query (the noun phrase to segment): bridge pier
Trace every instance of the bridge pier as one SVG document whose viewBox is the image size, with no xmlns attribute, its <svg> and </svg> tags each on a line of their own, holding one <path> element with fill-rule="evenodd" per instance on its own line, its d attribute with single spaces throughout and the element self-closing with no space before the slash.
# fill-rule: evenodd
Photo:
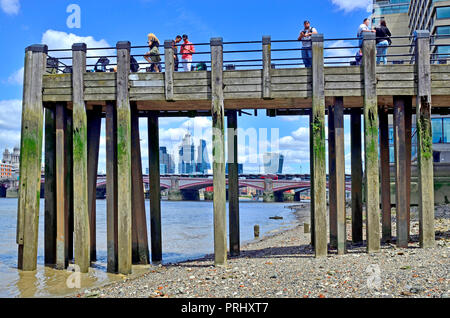
<svg viewBox="0 0 450 318">
<path fill-rule="evenodd" d="M 198 201 L 200 200 L 199 191 L 197 190 L 181 190 L 180 192 L 182 199 L 182 201 Z"/>
</svg>

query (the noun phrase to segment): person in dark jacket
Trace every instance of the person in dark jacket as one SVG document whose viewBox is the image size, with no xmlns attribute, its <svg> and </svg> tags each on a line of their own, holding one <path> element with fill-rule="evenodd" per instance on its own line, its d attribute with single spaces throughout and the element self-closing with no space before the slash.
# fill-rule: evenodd
<svg viewBox="0 0 450 318">
<path fill-rule="evenodd" d="M 376 34 L 377 59 L 377 64 L 387 64 L 387 59 L 386 55 L 387 55 L 388 46 L 392 43 L 390 37 L 391 37 L 391 33 L 389 29 L 387 28 L 385 20 L 381 20 L 379 26 L 375 28 Z"/>
</svg>

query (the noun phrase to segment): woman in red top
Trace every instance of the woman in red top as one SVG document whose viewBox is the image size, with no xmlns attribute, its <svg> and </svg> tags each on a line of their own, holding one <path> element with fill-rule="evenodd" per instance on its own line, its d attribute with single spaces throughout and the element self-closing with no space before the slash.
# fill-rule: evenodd
<svg viewBox="0 0 450 318">
<path fill-rule="evenodd" d="M 192 55 L 192 53 L 195 53 L 195 48 L 193 44 L 188 40 L 188 37 L 185 33 L 182 37 L 184 42 L 181 46 L 180 50 L 180 54 L 182 54 L 182 61 L 183 67 L 185 71 L 191 71 Z"/>
</svg>

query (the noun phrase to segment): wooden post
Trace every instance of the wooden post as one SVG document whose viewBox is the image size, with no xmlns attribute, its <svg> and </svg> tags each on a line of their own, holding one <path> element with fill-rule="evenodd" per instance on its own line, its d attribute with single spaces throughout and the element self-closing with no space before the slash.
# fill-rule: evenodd
<svg viewBox="0 0 450 318">
<path fill-rule="evenodd" d="M 152 262 L 157 263 L 162 261 L 162 235 L 161 224 L 160 181 L 160 169 L 159 146 L 159 126 L 158 113 L 150 112 L 148 119 L 148 135 L 149 157 L 149 173 L 150 201 L 150 214 L 151 236 L 151 252 Z"/>
<path fill-rule="evenodd" d="M 35 271 L 37 264 L 37 251 L 41 174 L 42 139 L 43 133 L 43 119 L 42 86 L 48 49 L 46 45 L 33 45 L 26 49 L 25 57 L 24 80 L 24 91 L 22 105 L 21 151 L 20 160 L 20 179 L 19 190 L 17 232 L 18 256 L 18 268 L 27 271 Z"/>
<path fill-rule="evenodd" d="M 363 51 L 364 87 L 364 102 L 365 160 L 365 185 L 366 213 L 367 251 L 370 253 L 380 251 L 380 216 L 379 193 L 379 179 L 378 136 L 378 113 L 376 83 L 376 60 L 375 33 L 364 32 Z"/>
<path fill-rule="evenodd" d="M 174 77 L 174 56 L 173 41 L 171 40 L 167 40 L 164 42 L 164 46 L 165 54 L 164 52 L 165 62 L 165 92 L 166 100 L 169 101 L 173 101 L 174 95 Z"/>
<path fill-rule="evenodd" d="M 81 272 L 85 273 L 88 272 L 90 264 L 90 232 L 89 219 L 88 196 L 87 163 L 87 118 L 84 97 L 84 75 L 86 71 L 86 44 L 82 43 L 72 45 L 73 57 L 73 72 L 72 76 L 73 96 L 73 175 L 74 197 L 73 195 L 74 205 L 74 228 L 75 262 L 80 268 Z"/>
<path fill-rule="evenodd" d="M 213 148 L 213 178 L 214 196 L 213 200 L 214 212 L 214 240 L 215 266 L 225 266 L 227 262 L 227 245 L 226 222 L 226 189 L 225 166 L 224 126 L 224 106 L 223 71 L 223 42 L 222 38 L 212 38 L 210 42 L 211 48 L 211 66 L 212 106 L 212 126 L 213 134 L 212 138 Z"/>
<path fill-rule="evenodd" d="M 314 171 L 314 161 L 312 155 L 314 151 L 314 147 L 313 136 L 314 138 L 313 129 L 313 114 L 311 109 L 311 113 L 309 115 L 309 120 L 310 134 L 309 132 L 310 142 L 310 197 L 313 198 L 314 196 L 314 174 L 311 172 Z M 310 229 L 311 237 L 311 246 L 314 247 L 315 237 L 315 226 L 314 222 L 315 216 L 314 218 L 315 204 L 314 206 L 315 201 L 314 200 L 310 200 L 310 213 L 311 231 Z"/>
<path fill-rule="evenodd" d="M 131 230 L 132 226 L 131 181 L 131 117 L 129 97 L 129 89 L 128 85 L 129 81 L 130 65 L 130 52 L 131 42 L 118 42 L 116 46 L 117 48 L 117 80 L 116 84 L 117 100 L 117 150 L 118 188 L 118 272 L 121 274 L 130 274 L 132 270 L 132 238 Z"/>
<path fill-rule="evenodd" d="M 358 243 L 363 241 L 363 203 L 362 199 L 363 189 L 362 149 L 361 126 L 361 109 L 357 108 L 352 108 L 351 111 L 351 175 L 352 183 L 351 187 L 352 207 L 352 243 Z"/>
<path fill-rule="evenodd" d="M 96 197 L 97 183 L 98 165 L 99 151 L 101 127 L 101 108 L 96 108 L 87 112 L 87 132 L 88 140 L 87 138 L 88 156 L 87 162 L 88 168 L 88 193 L 89 211 L 90 233 L 90 257 L 91 261 L 97 261 L 96 252 Z"/>
<path fill-rule="evenodd" d="M 408 236 L 406 196 L 407 189 L 406 178 L 406 159 L 407 153 L 406 155 L 405 113 L 405 98 L 402 96 L 394 96 L 394 134 L 395 154 L 396 202 L 397 235 L 397 247 L 408 247 Z"/>
<path fill-rule="evenodd" d="M 336 162 L 335 166 L 336 194 L 336 228 L 337 250 L 339 255 L 345 254 L 346 248 L 346 200 L 345 167 L 344 126 L 344 112 L 343 97 L 336 97 L 334 107 L 334 117 L 335 139 L 335 158 Z"/>
<path fill-rule="evenodd" d="M 45 210 L 44 253 L 45 265 L 52 265 L 56 264 L 56 178 L 55 180 L 56 174 L 55 150 L 56 148 L 55 143 L 56 139 L 55 134 L 56 130 L 55 125 L 55 110 L 53 106 L 52 108 L 45 108 L 45 192 Z"/>
<path fill-rule="evenodd" d="M 262 41 L 262 47 L 263 69 L 263 98 L 266 99 L 270 99 L 272 98 L 271 89 L 271 37 L 269 36 L 263 36 Z"/>
<path fill-rule="evenodd" d="M 55 107 L 55 126 L 56 130 L 55 149 L 56 179 L 56 267 L 59 269 L 65 269 L 68 264 L 68 251 L 66 242 L 68 242 L 66 237 L 68 234 L 68 211 L 66 208 L 66 193 L 65 180 L 66 176 L 65 157 L 65 106 L 58 102 Z"/>
<path fill-rule="evenodd" d="M 334 108 L 331 104 L 328 108 L 328 156 L 329 154 L 328 162 L 329 166 L 328 189 L 329 220 L 330 242 L 330 248 L 337 248 L 337 202 L 336 179 L 336 166 L 337 160 L 336 155 L 335 122 L 334 124 L 335 116 Z"/>
<path fill-rule="evenodd" d="M 117 211 L 118 207 L 117 197 L 118 199 L 117 188 L 117 115 L 114 102 L 108 102 L 106 106 L 106 158 L 107 182 L 106 186 L 107 200 L 107 272 L 112 273 L 116 273 L 118 269 L 118 233 L 117 222 L 118 215 Z"/>
<path fill-rule="evenodd" d="M 410 222 L 411 190 L 411 177 L 412 143 L 412 97 L 406 97 L 405 100 L 405 141 L 406 159 L 405 157 L 406 163 L 406 196 L 407 218 L 406 216 L 407 222 L 407 226 L 408 242 L 410 238 Z"/>
<path fill-rule="evenodd" d="M 238 146 L 237 123 L 237 110 L 231 110 L 227 112 L 228 140 L 228 182 L 229 204 L 229 229 L 230 251 L 230 256 L 238 256 L 240 253 L 240 235 L 239 212 L 239 182 L 238 159 Z"/>
<path fill-rule="evenodd" d="M 419 201 L 419 227 L 420 246 L 424 248 L 430 248 L 435 246 L 434 215 L 434 190 L 432 136 L 431 119 L 431 77 L 430 54 L 430 36 L 428 31 L 415 31 L 415 39 L 416 45 L 415 52 L 416 72 L 418 81 L 417 86 L 416 118 L 417 136 L 418 167 Z"/>
<path fill-rule="evenodd" d="M 391 219 L 391 206 L 390 183 L 390 157 L 388 116 L 388 108 L 385 106 L 380 108 L 379 116 L 380 146 L 380 151 L 381 193 L 382 217 L 382 242 L 390 242 L 392 238 Z"/>
<path fill-rule="evenodd" d="M 131 106 L 131 138 L 132 146 L 131 148 L 132 154 L 131 158 L 132 172 L 132 256 L 133 264 L 139 264 L 144 265 L 149 264 L 149 256 L 147 232 L 147 225 L 145 207 L 144 188 L 143 183 L 142 168 L 141 149 L 139 129 L 139 115 L 137 106 L 134 102 Z"/>
<path fill-rule="evenodd" d="M 313 34 L 311 38 L 312 44 L 312 80 L 313 94 L 312 113 L 313 121 L 311 126 L 312 142 L 312 150 L 311 158 L 314 168 L 311 172 L 313 193 L 311 199 L 314 203 L 314 245 L 316 257 L 327 257 L 327 231 L 326 227 L 327 223 L 326 214 L 326 177 L 325 132 L 325 100 L 324 77 L 324 60 L 323 55 L 324 47 L 323 34 Z"/>
<path fill-rule="evenodd" d="M 68 235 L 66 235 L 68 252 L 68 257 L 71 261 L 74 257 L 74 223 L 73 180 L 73 123 L 72 110 L 66 108 L 65 115 L 65 123 L 66 127 L 65 140 L 65 174 L 66 172 L 65 183 L 66 190 L 65 192 L 66 196 L 65 200 L 66 206 L 66 213 L 68 220 Z"/>
</svg>

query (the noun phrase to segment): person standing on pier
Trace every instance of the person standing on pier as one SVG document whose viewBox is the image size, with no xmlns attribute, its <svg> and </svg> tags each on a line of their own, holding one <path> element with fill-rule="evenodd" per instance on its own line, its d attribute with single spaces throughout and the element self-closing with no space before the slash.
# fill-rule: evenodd
<svg viewBox="0 0 450 318">
<path fill-rule="evenodd" d="M 177 45 L 180 41 L 181 43 L 182 37 L 179 35 L 178 34 L 172 44 L 174 55 L 174 71 L 177 72 L 179 68 L 178 47 L 177 46 Z"/>
<path fill-rule="evenodd" d="M 183 39 L 183 43 L 181 46 L 180 50 L 180 54 L 182 54 L 182 60 L 184 71 L 191 71 L 192 58 L 192 54 L 195 53 L 195 48 L 193 44 L 188 40 L 188 37 L 185 33 L 182 37 Z"/>
<path fill-rule="evenodd" d="M 312 34 L 318 34 L 317 30 L 313 27 L 311 27 L 310 22 L 306 20 L 305 22 L 304 20 L 304 29 L 300 34 L 298 38 L 299 41 L 302 41 L 302 47 L 303 45 L 302 53 L 302 57 L 305 67 L 309 68 L 310 67 L 312 66 L 312 62 L 311 37 Z"/>
<path fill-rule="evenodd" d="M 159 47 L 160 43 L 157 37 L 152 33 L 151 33 L 149 34 L 148 35 L 148 43 L 150 50 L 144 56 L 145 59 L 151 64 L 150 68 L 150 72 L 160 72 L 162 71 L 160 62 L 161 62 L 160 52 L 159 51 Z"/>
<path fill-rule="evenodd" d="M 387 55 L 388 46 L 392 44 L 392 40 L 390 39 L 391 35 L 390 31 L 387 27 L 386 22 L 385 20 L 381 20 L 379 26 L 375 28 L 376 34 L 377 59 L 377 64 L 382 64 L 386 65 L 387 63 L 387 59 L 386 55 Z"/>
<path fill-rule="evenodd" d="M 359 47 L 362 47 L 363 41 L 363 36 L 364 32 L 375 32 L 375 30 L 371 30 L 370 27 L 370 20 L 367 18 L 365 18 L 362 24 L 359 26 L 357 34 L 357 38 L 359 39 Z"/>
</svg>

